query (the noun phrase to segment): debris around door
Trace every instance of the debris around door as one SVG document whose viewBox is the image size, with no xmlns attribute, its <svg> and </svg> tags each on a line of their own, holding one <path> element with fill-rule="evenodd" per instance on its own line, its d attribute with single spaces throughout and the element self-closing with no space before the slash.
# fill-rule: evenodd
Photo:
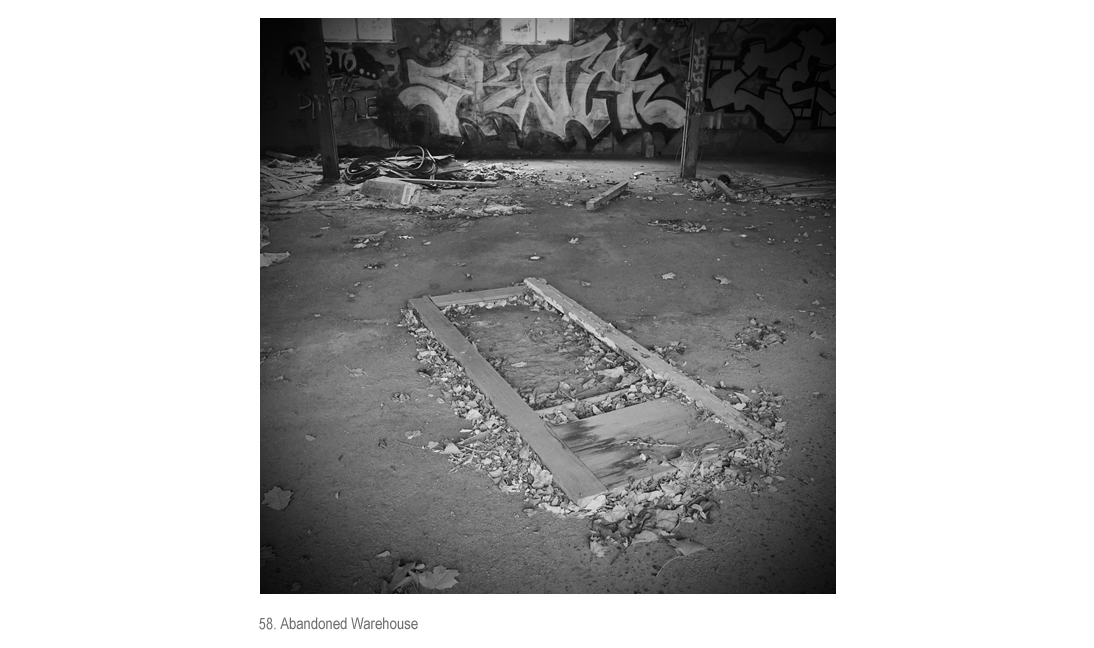
<svg viewBox="0 0 1094 648">
<path fill-rule="evenodd" d="M 439 387 L 461 417 L 473 410 L 480 413 L 463 432 L 471 435 L 444 446 L 452 464 L 482 470 L 502 492 L 525 494 L 524 514 L 531 515 L 538 509 L 570 517 L 591 518 L 590 549 L 598 556 L 616 555 L 631 543 L 673 541 L 689 546 L 679 531 L 686 523 L 709 522 L 718 504 L 714 499 L 716 491 L 740 488 L 752 493 L 776 491 L 765 479 L 775 474 L 789 450 L 773 437 L 782 434 L 787 424 L 777 416 L 783 398 L 759 387 L 750 398 L 740 392 L 728 395 L 735 413 L 767 429 L 766 437 L 748 443 L 732 440 L 689 447 L 689 436 L 667 441 L 636 431 L 629 440 L 601 445 L 581 441 L 589 429 L 615 439 L 616 431 L 632 430 L 633 423 L 613 423 L 600 414 L 588 412 L 576 422 L 564 416 L 557 431 L 576 445 L 588 444 L 596 453 L 609 452 L 601 458 L 625 473 L 645 469 L 647 475 L 577 503 L 558 487 L 558 475 L 548 471 L 536 452 L 522 441 L 522 435 L 503 418 L 445 347 L 411 310 L 406 310 L 402 324 L 418 339 L 418 358 L 430 368 L 421 372 Z M 474 293 L 461 293 L 434 298 L 446 311 L 468 313 L 475 308 L 494 308 L 526 304 L 531 296 L 535 310 L 555 312 L 557 297 L 542 299 L 538 293 L 529 295 L 514 287 Z M 634 422 L 636 416 L 657 430 L 657 420 L 673 421 L 672 408 L 691 401 L 684 395 L 644 402 L 653 409 L 649 415 L 627 406 L 607 409 Z M 636 463 L 629 469 L 610 453 L 628 453 Z M 572 320 L 593 331 L 605 329 L 588 318 Z M 708 411 L 688 409 L 702 420 L 719 421 Z M 426 446 L 440 453 L 441 444 L 431 442 Z M 605 406 L 615 402 L 613 394 L 606 394 Z M 618 371 L 609 369 L 604 376 L 615 378 Z M 548 415 L 563 407 L 540 411 L 542 416 Z M 529 278 L 530 286 L 549 287 Z M 524 359 L 507 365 L 528 364 Z M 592 457 L 586 449 L 581 456 Z M 567 318 L 575 315 L 566 309 Z"/>
</svg>

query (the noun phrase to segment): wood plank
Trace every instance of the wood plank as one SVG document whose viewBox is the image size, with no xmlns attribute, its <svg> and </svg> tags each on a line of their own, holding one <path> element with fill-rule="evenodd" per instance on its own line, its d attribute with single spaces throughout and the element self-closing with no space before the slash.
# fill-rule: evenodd
<svg viewBox="0 0 1094 648">
<path fill-rule="evenodd" d="M 587 309 L 549 285 L 543 279 L 527 278 L 525 283 L 549 303 L 613 349 L 625 353 L 659 378 L 667 381 L 670 385 L 679 390 L 716 415 L 733 430 L 743 435 L 746 440 L 753 442 L 764 438 L 766 430 L 763 426 L 747 418 L 724 401 L 647 349 Z"/>
<path fill-rule="evenodd" d="M 710 421 L 698 421 L 698 410 L 669 398 L 661 398 L 561 425 L 552 427 L 556 436 L 576 453 L 579 459 L 610 489 L 626 484 L 632 479 L 638 479 L 674 468 L 663 465 L 657 459 L 670 460 L 676 458 L 685 450 L 698 450 L 712 444 L 722 447 L 736 447 L 740 445 L 723 425 Z M 641 447 L 627 444 L 631 439 L 653 439 L 666 445 Z M 652 460 L 641 459 L 643 453 Z"/>
<path fill-rule="evenodd" d="M 410 306 L 465 371 L 498 411 L 531 447 L 554 477 L 554 481 L 577 506 L 583 506 L 594 497 L 608 490 L 580 459 L 556 437 L 548 426 L 440 311 L 427 296 L 410 300 Z"/>
<path fill-rule="evenodd" d="M 468 305 L 505 299 L 523 294 L 528 290 L 526 284 L 501 288 L 469 292 L 461 292 L 429 297 L 436 306 L 441 308 L 451 305 Z"/>
<path fill-rule="evenodd" d="M 498 186 L 498 182 L 486 181 L 473 181 L 453 180 L 431 179 L 407 178 L 398 178 L 405 182 L 417 184 L 433 186 L 446 185 L 462 187 L 474 187 L 489 188 Z"/>
<path fill-rule="evenodd" d="M 736 195 L 725 183 L 720 180 L 713 180 L 714 185 L 725 197 L 729 202 L 736 202 Z"/>
<path fill-rule="evenodd" d="M 624 191 L 628 186 L 628 180 L 617 184 L 612 187 L 586 203 L 586 209 L 589 211 L 594 211 L 602 207 Z"/>
</svg>

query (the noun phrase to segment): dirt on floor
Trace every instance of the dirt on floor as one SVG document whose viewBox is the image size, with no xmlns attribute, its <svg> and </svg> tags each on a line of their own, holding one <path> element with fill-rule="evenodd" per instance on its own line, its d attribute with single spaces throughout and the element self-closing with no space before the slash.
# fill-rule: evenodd
<svg viewBox="0 0 1094 648">
<path fill-rule="evenodd" d="M 293 493 L 282 508 L 262 505 L 259 537 L 263 552 L 260 589 L 263 593 L 379 593 L 401 564 L 411 562 L 460 572 L 447 593 L 681 593 L 836 592 L 836 212 L 834 204 L 811 201 L 724 202 L 695 196 L 673 160 L 500 160 L 528 172 L 484 189 L 423 189 L 415 209 L 346 209 L 332 198 L 314 207 L 268 209 L 262 217 L 270 241 L 261 251 L 290 255 L 261 270 L 261 495 L 276 487 Z M 455 438 L 465 424 L 420 370 L 415 340 L 400 323 L 409 298 L 509 286 L 528 277 L 542 278 L 649 349 L 658 348 L 684 372 L 709 385 L 730 385 L 782 394 L 783 441 L 790 447 L 772 490 L 720 490 L 708 524 L 689 524 L 685 536 L 709 549 L 684 556 L 664 541 L 636 544 L 608 560 L 589 550 L 590 520 L 525 509 L 521 495 L 501 492 L 485 472 L 457 467 L 423 445 Z M 767 184 L 806 178 L 835 178 L 834 158 L 771 156 L 703 161 L 698 175 Z M 586 211 L 584 201 L 626 179 L 630 191 L 596 212 Z M 559 332 L 533 328 L 527 329 L 553 345 Z M 302 200 L 317 200 L 339 188 L 321 187 Z M 698 227 L 650 226 L 651 221 L 678 221 Z M 491 353 L 508 356 L 515 350 L 497 342 Z M 492 205 L 521 206 L 528 212 L 484 209 Z"/>
</svg>

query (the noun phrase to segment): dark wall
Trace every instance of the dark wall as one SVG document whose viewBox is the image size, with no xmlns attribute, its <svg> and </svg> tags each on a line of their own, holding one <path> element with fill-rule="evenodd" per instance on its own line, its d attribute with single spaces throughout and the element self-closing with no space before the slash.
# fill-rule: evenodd
<svg viewBox="0 0 1094 648">
<path fill-rule="evenodd" d="M 422 144 L 439 154 L 463 145 L 465 153 L 506 154 L 638 153 L 644 132 L 653 134 L 659 152 L 673 155 L 679 148 L 691 38 L 691 21 L 686 19 L 575 19 L 572 42 L 547 45 L 502 44 L 497 19 L 394 19 L 395 43 L 327 43 L 327 68 L 338 143 L 345 149 Z M 714 154 L 748 150 L 780 151 L 835 150 L 835 19 L 725 19 L 709 37 L 704 151 Z M 309 154 L 316 150 L 315 100 L 312 95 L 301 20 L 261 20 L 262 148 Z"/>
</svg>

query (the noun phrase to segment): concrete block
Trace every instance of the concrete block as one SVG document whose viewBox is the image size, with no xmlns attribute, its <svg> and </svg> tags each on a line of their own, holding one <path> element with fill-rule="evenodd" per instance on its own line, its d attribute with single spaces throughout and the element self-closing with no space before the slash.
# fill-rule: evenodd
<svg viewBox="0 0 1094 648">
<path fill-rule="evenodd" d="M 364 182 L 360 185 L 359 192 L 364 195 L 379 199 L 404 205 L 408 205 L 416 201 L 421 190 L 420 185 L 408 183 L 394 178 L 378 177 Z"/>
</svg>

